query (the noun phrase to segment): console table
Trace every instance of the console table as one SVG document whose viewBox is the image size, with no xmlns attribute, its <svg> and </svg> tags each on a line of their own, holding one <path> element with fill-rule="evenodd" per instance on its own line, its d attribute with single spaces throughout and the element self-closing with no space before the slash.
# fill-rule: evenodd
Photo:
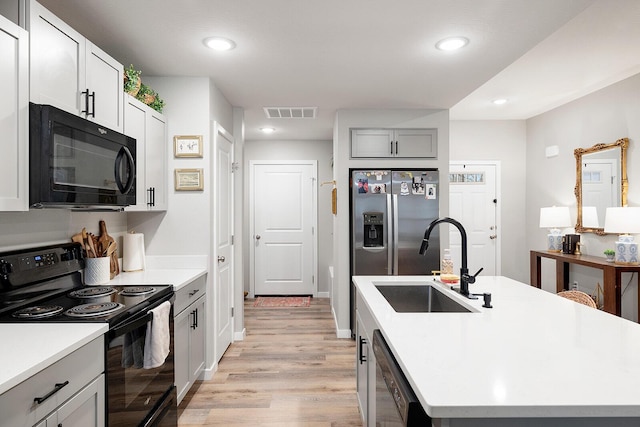
<svg viewBox="0 0 640 427">
<path fill-rule="evenodd" d="M 603 283 L 604 311 L 620 316 L 621 314 L 621 275 L 625 272 L 640 272 L 640 265 L 624 265 L 608 262 L 605 258 L 586 255 L 576 255 L 545 251 L 536 251 L 532 250 L 530 253 L 530 285 L 541 288 L 541 258 L 555 259 L 556 263 L 556 291 L 559 292 L 569 289 L 569 268 L 570 264 L 581 265 L 602 270 L 603 272 Z M 640 293 L 639 291 L 638 302 L 638 318 L 640 322 Z M 637 283 L 640 285 L 640 276 Z"/>
</svg>

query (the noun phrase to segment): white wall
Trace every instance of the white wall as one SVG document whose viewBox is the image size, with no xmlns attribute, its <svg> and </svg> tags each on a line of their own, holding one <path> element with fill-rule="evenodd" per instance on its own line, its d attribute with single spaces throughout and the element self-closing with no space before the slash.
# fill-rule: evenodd
<svg viewBox="0 0 640 427">
<path fill-rule="evenodd" d="M 332 261 L 332 248 L 333 232 L 331 208 L 331 185 L 319 186 L 323 182 L 333 180 L 333 172 L 331 167 L 332 151 L 332 142 L 311 140 L 299 141 L 292 140 L 282 141 L 262 141 L 246 141 L 243 166 L 245 180 L 244 193 L 244 203 L 243 232 L 245 237 L 243 241 L 245 290 L 249 291 L 250 279 L 249 272 L 250 268 L 249 251 L 252 240 L 250 233 L 249 178 L 249 162 L 256 160 L 318 160 L 318 186 L 317 190 L 318 198 L 317 208 L 318 228 L 317 232 L 318 242 L 318 277 L 317 281 L 319 296 L 328 296 L 329 288 L 328 267 Z"/>
<path fill-rule="evenodd" d="M 496 208 L 500 211 L 501 224 L 499 224 L 498 233 L 501 245 L 501 275 L 506 276 L 525 283 L 529 282 L 529 260 L 526 243 L 525 228 L 526 212 L 525 208 L 526 166 L 526 121 L 450 121 L 450 161 L 461 160 L 491 160 L 500 162 L 501 178 L 500 183 L 501 195 Z"/>
<path fill-rule="evenodd" d="M 349 209 L 349 168 L 423 168 L 434 167 L 440 169 L 440 216 L 448 215 L 449 195 L 448 179 L 441 179 L 447 176 L 449 161 L 449 110 L 412 109 L 380 110 L 355 110 L 339 110 L 336 114 L 333 145 L 334 157 L 334 177 L 338 190 L 337 214 L 333 219 L 334 240 L 333 247 L 334 286 L 331 298 L 332 308 L 336 320 L 338 337 L 347 337 L 350 333 L 350 297 L 351 283 L 349 262 L 350 258 Z M 438 128 L 438 159 L 396 159 L 392 160 L 370 159 L 350 159 L 350 128 L 358 127 L 407 128 Z M 448 246 L 448 233 L 442 233 L 441 238 L 443 248 Z"/>
<path fill-rule="evenodd" d="M 640 206 L 640 154 L 640 104 L 638 96 L 640 92 L 640 73 L 601 90 L 531 119 L 527 120 L 527 211 L 526 232 L 528 249 L 543 249 L 547 231 L 538 227 L 540 207 L 555 205 L 571 207 L 574 224 L 576 201 L 573 191 L 576 183 L 574 148 L 589 148 L 597 143 L 609 143 L 623 137 L 631 139 L 628 154 L 628 177 L 629 181 L 628 206 Z M 581 251 L 587 255 L 603 256 L 602 250 L 613 247 L 615 236 L 599 236 L 589 233 L 581 234 Z M 578 280 L 580 289 L 591 294 L 597 283 L 603 284 L 601 271 L 580 267 L 572 267 L 571 281 Z M 637 320 L 637 288 L 634 281 L 624 294 L 622 307 L 623 317 Z M 553 263 L 543 264 L 543 289 L 554 291 Z M 558 145 L 560 149 L 559 157 L 545 158 L 545 146 Z M 623 279 L 623 289 L 630 280 L 630 275 L 624 274 Z"/>
</svg>

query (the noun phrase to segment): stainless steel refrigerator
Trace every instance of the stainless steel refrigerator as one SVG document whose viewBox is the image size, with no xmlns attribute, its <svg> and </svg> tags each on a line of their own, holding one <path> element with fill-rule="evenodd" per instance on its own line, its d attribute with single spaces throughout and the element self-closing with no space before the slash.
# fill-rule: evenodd
<svg viewBox="0 0 640 427">
<path fill-rule="evenodd" d="M 418 253 L 425 231 L 431 222 L 439 217 L 438 169 L 412 170 L 397 170 L 352 170 L 351 233 L 351 267 L 352 275 L 428 275 L 434 270 L 439 270 L 439 236 L 437 228 L 432 234 L 429 241 L 429 250 L 424 257 Z"/>
<path fill-rule="evenodd" d="M 439 227 L 435 228 L 429 237 L 429 249 L 425 256 L 418 254 L 425 231 L 431 222 L 439 217 L 439 177 L 437 169 L 353 170 L 351 171 L 351 275 L 430 275 L 432 271 L 440 269 L 440 244 Z M 351 283 L 351 332 L 355 334 L 355 289 Z"/>
</svg>

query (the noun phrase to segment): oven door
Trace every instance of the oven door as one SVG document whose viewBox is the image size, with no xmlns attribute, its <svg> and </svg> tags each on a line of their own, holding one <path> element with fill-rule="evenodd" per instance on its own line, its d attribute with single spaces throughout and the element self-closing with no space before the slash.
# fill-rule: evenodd
<svg viewBox="0 0 640 427">
<path fill-rule="evenodd" d="M 107 334 L 106 352 L 107 380 L 107 418 L 109 427 L 156 426 L 177 426 L 177 401 L 174 383 L 174 340 L 173 297 L 171 297 L 172 306 L 169 316 L 170 350 L 163 365 L 152 369 L 143 369 L 145 339 L 147 332 L 147 324 L 153 315 L 147 312 L 164 302 L 158 302 L 120 324 L 112 327 Z"/>
</svg>

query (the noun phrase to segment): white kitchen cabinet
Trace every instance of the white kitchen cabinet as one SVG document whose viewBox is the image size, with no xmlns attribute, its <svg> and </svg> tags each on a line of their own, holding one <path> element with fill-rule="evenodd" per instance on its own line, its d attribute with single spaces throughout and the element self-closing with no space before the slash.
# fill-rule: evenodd
<svg viewBox="0 0 640 427">
<path fill-rule="evenodd" d="M 175 380 L 179 404 L 191 387 L 204 370 L 205 360 L 205 291 L 206 276 L 202 276 L 182 288 L 176 292 L 176 300 L 174 305 L 175 317 L 174 323 L 175 351 Z"/>
<path fill-rule="evenodd" d="M 123 129 L 123 66 L 37 2 L 30 0 L 29 5 L 29 19 L 27 25 L 30 35 L 30 54 L 31 64 L 30 75 L 31 101 L 40 104 L 48 104 L 88 119 L 121 133 Z"/>
<path fill-rule="evenodd" d="M 54 363 L 4 393 L 0 397 L 0 427 L 58 426 L 61 424 L 66 427 L 103 427 L 105 423 L 104 338 L 101 336 Z"/>
<path fill-rule="evenodd" d="M 39 425 L 49 427 L 104 427 L 105 423 L 104 410 L 105 412 L 105 375 L 101 375 L 71 398 L 50 415 Z"/>
<path fill-rule="evenodd" d="M 371 313 L 363 301 L 361 294 L 357 290 L 356 295 L 356 349 L 357 353 L 356 368 L 357 396 L 361 414 L 363 421 L 363 425 L 367 426 L 375 424 L 376 410 L 375 406 L 376 378 L 376 363 L 372 345 L 373 331 L 377 329 L 377 325 Z"/>
<path fill-rule="evenodd" d="M 124 133 L 136 139 L 136 205 L 127 207 L 126 211 L 163 211 L 167 209 L 168 191 L 168 149 L 166 127 L 166 120 L 163 115 L 129 95 L 125 95 L 125 104 Z"/>
<path fill-rule="evenodd" d="M 2 138 L 0 145 L 0 157 L 4 161 L 0 171 L 0 211 L 28 211 L 28 199 L 29 195 L 28 176 L 29 153 L 28 148 L 29 93 L 28 82 L 29 76 L 28 72 L 29 62 L 28 44 L 29 36 L 27 31 L 0 15 L 0 55 L 3 59 L 0 63 L 0 108 L 2 119 L 0 123 L 0 134 Z"/>
<path fill-rule="evenodd" d="M 437 158 L 437 129 L 389 129 L 379 128 L 377 129 L 351 129 L 351 158 Z"/>
</svg>

